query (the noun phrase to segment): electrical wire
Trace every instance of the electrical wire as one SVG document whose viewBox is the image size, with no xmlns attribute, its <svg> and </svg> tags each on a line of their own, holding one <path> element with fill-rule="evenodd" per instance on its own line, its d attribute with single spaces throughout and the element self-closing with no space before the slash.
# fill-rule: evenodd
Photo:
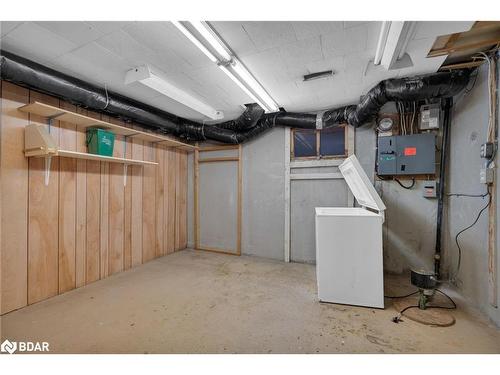
<svg viewBox="0 0 500 375">
<path fill-rule="evenodd" d="M 494 160 L 496 156 L 498 147 L 497 142 L 496 140 L 494 143 L 493 141 L 493 151 L 492 156 L 488 159 L 487 163 L 487 167 L 489 168 L 491 164 Z"/>
<path fill-rule="evenodd" d="M 416 290 L 418 291 L 415 291 L 411 293 L 405 295 L 397 296 L 390 296 L 384 295 L 384 298 L 393 299 L 405 298 L 416 294 L 420 291 Z"/>
<path fill-rule="evenodd" d="M 405 189 L 410 190 L 408 189 L 412 189 L 415 185 L 415 178 L 412 178 L 412 181 L 411 185 L 407 186 L 403 185 L 399 179 L 394 178 L 394 179 L 399 185 Z"/>
<path fill-rule="evenodd" d="M 448 193 L 444 195 L 449 197 L 453 196 L 458 197 L 466 197 L 479 198 L 483 198 L 489 195 L 489 192 L 487 192 L 483 194 L 476 194 L 458 193 Z"/>
<path fill-rule="evenodd" d="M 468 230 L 474 226 L 479 220 L 479 219 L 484 211 L 490 206 L 491 202 L 491 197 L 490 188 L 488 185 L 488 189 L 486 194 L 483 198 L 486 196 L 489 196 L 488 202 L 478 213 L 473 223 L 459 231 L 455 236 L 455 242 L 457 247 L 458 253 L 457 267 L 455 272 L 454 275 L 449 279 L 454 281 L 457 277 L 459 273 L 461 265 L 462 252 L 462 248 L 461 248 L 458 240 L 460 236 L 461 235 Z"/>
<path fill-rule="evenodd" d="M 447 298 L 452 304 L 452 306 L 451 307 L 441 306 L 430 306 L 428 307 L 434 308 L 451 309 L 456 309 L 457 307 L 457 306 L 454 300 L 448 295 L 439 289 L 436 289 L 434 290 L 438 292 Z"/>
<path fill-rule="evenodd" d="M 405 134 L 408 134 L 407 122 L 405 114 L 405 110 L 404 103 L 401 103 L 401 107 L 402 115 L 404 122 Z"/>
<path fill-rule="evenodd" d="M 489 113 L 489 116 L 488 131 L 487 133 L 489 137 L 492 125 L 492 108 L 491 91 L 491 87 L 490 85 L 488 92 Z M 485 61 L 488 63 L 488 81 L 491 86 L 491 62 L 489 57 L 486 53 L 482 52 L 478 53 L 483 56 Z"/>
<path fill-rule="evenodd" d="M 404 112 L 403 105 L 401 102 L 397 102 L 397 107 L 399 115 L 400 121 L 401 134 L 406 135 L 406 122 L 404 116 Z"/>
<path fill-rule="evenodd" d="M 105 86 L 106 102 L 106 106 L 105 104 L 104 108 L 101 109 L 105 110 L 108 106 L 110 101 L 109 99 L 109 96 L 107 86 L 107 84 L 103 85 Z"/>
<path fill-rule="evenodd" d="M 412 178 L 412 182 L 411 185 L 407 186 L 403 185 L 399 179 L 393 178 L 392 181 L 395 181 L 402 187 L 409 190 L 410 189 L 411 189 L 415 186 L 415 182 L 416 184 L 415 178 Z M 378 178 L 383 181 L 391 181 L 391 178 L 386 178 L 382 176 L 378 175 L 377 176 Z"/>
<path fill-rule="evenodd" d="M 479 69 L 476 69 L 475 72 L 474 78 L 472 84 L 470 88 L 466 88 L 464 91 L 464 93 L 465 95 L 470 93 L 472 91 L 476 84 L 479 73 Z"/>
<path fill-rule="evenodd" d="M 392 318 L 392 320 L 394 323 L 398 323 L 403 320 L 401 320 L 402 314 L 406 311 L 412 308 L 419 308 L 419 305 L 411 305 L 406 307 L 400 311 L 399 311 L 398 315 Z"/>
<path fill-rule="evenodd" d="M 439 289 L 434 290 L 438 292 L 444 296 L 450 301 L 452 305 L 451 306 L 433 305 L 427 305 L 426 304 L 425 309 L 444 309 L 453 310 L 457 308 L 457 306 L 454 300 L 448 295 L 444 292 Z M 399 311 L 398 315 L 392 318 L 393 323 L 398 323 L 403 320 L 401 320 L 402 314 L 406 311 L 412 308 L 420 308 L 420 306 L 418 305 L 410 305 Z"/>
<path fill-rule="evenodd" d="M 404 127 L 403 120 L 401 114 L 400 103 L 398 102 L 397 101 L 396 105 L 399 117 L 399 125 L 401 134 L 404 134 Z"/>
<path fill-rule="evenodd" d="M 417 106 L 416 102 L 413 102 L 413 113 L 411 126 L 413 135 L 414 131 L 416 132 L 415 120 L 416 118 Z"/>
</svg>

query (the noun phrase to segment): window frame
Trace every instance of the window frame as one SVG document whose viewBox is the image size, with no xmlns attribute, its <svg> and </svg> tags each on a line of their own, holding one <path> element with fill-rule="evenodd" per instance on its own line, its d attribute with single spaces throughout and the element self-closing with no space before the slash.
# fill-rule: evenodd
<svg viewBox="0 0 500 375">
<path fill-rule="evenodd" d="M 339 159 L 343 159 L 347 157 L 349 153 L 348 137 L 349 127 L 347 124 L 342 124 L 337 127 L 342 127 L 344 130 L 344 155 L 320 155 L 321 139 L 321 134 L 322 130 L 329 130 L 327 129 L 309 129 L 293 128 L 291 129 L 290 146 L 290 160 L 320 160 Z M 316 134 L 316 156 L 298 156 L 296 157 L 294 152 L 295 148 L 295 135 L 296 131 L 305 131 L 303 130 L 313 132 Z"/>
</svg>

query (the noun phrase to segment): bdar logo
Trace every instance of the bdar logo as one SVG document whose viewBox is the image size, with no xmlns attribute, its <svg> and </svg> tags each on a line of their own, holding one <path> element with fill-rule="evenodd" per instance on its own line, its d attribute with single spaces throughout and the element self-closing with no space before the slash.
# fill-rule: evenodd
<svg viewBox="0 0 500 375">
<path fill-rule="evenodd" d="M 17 349 L 17 343 L 15 342 L 10 342 L 10 341 L 6 339 L 1 345 L 0 347 L 0 351 L 3 352 L 7 352 L 11 354 L 13 354 Z"/>
<path fill-rule="evenodd" d="M 23 352 L 48 352 L 50 351 L 48 342 L 42 342 L 20 341 L 16 342 L 14 341 L 10 342 L 7 338 L 0 346 L 0 351 L 6 353 L 12 354 L 16 352 L 20 353 Z"/>
</svg>

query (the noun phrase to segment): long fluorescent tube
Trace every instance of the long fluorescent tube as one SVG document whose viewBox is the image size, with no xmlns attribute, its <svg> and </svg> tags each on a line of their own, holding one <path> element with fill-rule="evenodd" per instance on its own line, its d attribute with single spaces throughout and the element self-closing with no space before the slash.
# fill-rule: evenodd
<svg viewBox="0 0 500 375">
<path fill-rule="evenodd" d="M 232 67 L 238 76 L 260 97 L 271 111 L 274 112 L 279 110 L 278 106 L 270 96 L 259 83 L 237 59 L 232 66 Z"/>
<path fill-rule="evenodd" d="M 218 61 L 216 57 L 204 46 L 200 42 L 187 28 L 178 21 L 172 21 L 173 24 L 196 46 L 213 62 L 217 62 Z"/>
<path fill-rule="evenodd" d="M 223 65 L 219 65 L 219 68 L 235 82 L 247 95 L 264 109 L 271 112 L 273 111 L 264 104 L 245 86 L 242 83 L 238 78 L 234 76 L 234 74 L 230 71 Z"/>
<path fill-rule="evenodd" d="M 202 21 L 189 21 L 192 25 L 204 39 L 225 61 L 218 61 L 214 54 L 211 53 L 198 38 L 187 29 L 179 21 L 172 21 L 174 25 L 182 31 L 186 37 L 190 40 L 208 56 L 212 61 L 217 62 L 219 67 L 248 95 L 263 108 L 268 112 L 275 112 L 280 110 L 276 103 L 260 84 L 236 57 L 231 56 L 223 42 L 216 35 L 209 25 Z"/>
<path fill-rule="evenodd" d="M 387 40 L 387 38 L 389 31 L 391 23 L 391 21 L 383 21 L 382 23 L 376 50 L 374 61 L 373 60 L 374 65 L 379 65 L 381 61 Z"/>
<path fill-rule="evenodd" d="M 147 65 L 144 65 L 130 70 L 126 73 L 125 84 L 129 84 L 135 82 L 139 82 L 164 95 L 176 101 L 213 120 L 219 120 L 223 118 L 223 112 L 217 110 L 204 103 L 173 85 L 157 75 L 153 73 Z"/>
<path fill-rule="evenodd" d="M 226 49 L 222 42 L 215 36 L 213 31 L 202 21 L 189 21 L 193 26 L 201 35 L 217 52 L 221 57 L 227 61 L 231 61 L 231 56 Z"/>
<path fill-rule="evenodd" d="M 407 22 L 408 26 L 406 30 L 406 35 L 402 45 L 401 45 L 399 54 L 398 55 L 398 60 L 402 58 L 406 52 L 406 49 L 410 40 L 413 35 L 416 26 L 416 22 Z"/>
<path fill-rule="evenodd" d="M 409 41 L 412 36 L 415 25 L 415 22 L 405 21 L 392 21 L 390 26 L 381 60 L 381 64 L 387 69 L 393 68 L 395 63 L 406 53 L 406 47 Z"/>
</svg>

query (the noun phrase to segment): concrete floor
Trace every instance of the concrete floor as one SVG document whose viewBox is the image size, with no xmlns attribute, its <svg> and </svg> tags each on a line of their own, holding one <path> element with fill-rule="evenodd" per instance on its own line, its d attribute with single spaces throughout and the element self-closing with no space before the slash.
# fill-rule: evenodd
<svg viewBox="0 0 500 375">
<path fill-rule="evenodd" d="M 2 339 L 40 341 L 49 341 L 51 352 L 70 353 L 500 353 L 500 332 L 476 314 L 459 309 L 453 313 L 458 321 L 454 326 L 445 328 L 428 327 L 406 319 L 398 325 L 390 321 L 397 314 L 390 305 L 384 310 L 317 303 L 314 266 L 281 262 L 245 256 L 238 257 L 186 250 L 153 261 L 131 270 L 17 311 L 1 316 Z M 386 285 L 396 285 L 392 292 L 404 292 L 398 279 L 387 278 Z"/>
</svg>

